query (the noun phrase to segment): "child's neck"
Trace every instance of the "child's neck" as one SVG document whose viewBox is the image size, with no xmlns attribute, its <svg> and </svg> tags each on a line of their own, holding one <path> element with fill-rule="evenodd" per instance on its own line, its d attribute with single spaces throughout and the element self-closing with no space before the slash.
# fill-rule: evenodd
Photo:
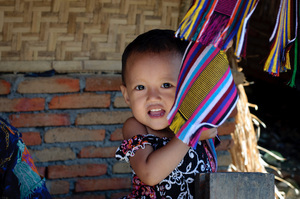
<svg viewBox="0 0 300 199">
<path fill-rule="evenodd" d="M 174 133 L 168 128 L 160 130 L 154 130 L 148 127 L 146 127 L 148 135 L 149 134 L 151 134 L 161 138 L 165 137 L 170 138 L 170 139 L 174 137 Z"/>
</svg>

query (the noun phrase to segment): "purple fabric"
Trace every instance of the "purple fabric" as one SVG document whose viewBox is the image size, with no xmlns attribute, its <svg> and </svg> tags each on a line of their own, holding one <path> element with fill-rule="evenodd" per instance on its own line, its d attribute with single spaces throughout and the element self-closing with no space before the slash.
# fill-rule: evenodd
<svg viewBox="0 0 300 199">
<path fill-rule="evenodd" d="M 237 0 L 219 0 L 216 6 L 215 11 L 228 16 L 231 16 L 231 14 L 236 4 Z"/>
</svg>

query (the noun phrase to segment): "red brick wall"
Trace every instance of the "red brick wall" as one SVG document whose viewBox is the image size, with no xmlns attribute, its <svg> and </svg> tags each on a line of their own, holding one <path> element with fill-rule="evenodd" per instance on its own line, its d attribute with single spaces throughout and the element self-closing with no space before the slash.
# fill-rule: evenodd
<svg viewBox="0 0 300 199">
<path fill-rule="evenodd" d="M 116 161 L 114 157 L 115 152 L 122 139 L 122 124 L 131 114 L 130 110 L 123 101 L 119 87 L 121 80 L 120 75 L 113 75 L 69 74 L 67 75 L 56 75 L 52 77 L 24 77 L 24 75 L 1 75 L 0 80 L 0 116 L 7 120 L 22 132 L 24 141 L 27 145 L 39 171 L 45 177 L 50 192 L 54 198 L 116 198 L 130 190 L 131 184 L 131 173 L 128 164 Z M 222 142 L 218 149 L 220 170 L 226 170 L 230 161 L 230 155 L 227 149 L 233 145 L 230 134 L 235 129 L 234 112 L 226 123 L 219 128 Z"/>
<path fill-rule="evenodd" d="M 7 120 L 22 132 L 24 141 L 28 147 L 41 174 L 46 177 L 49 190 L 54 197 L 63 196 L 73 198 L 73 195 L 86 195 L 88 191 L 100 196 L 95 198 L 113 197 L 118 192 L 128 191 L 131 185 L 128 165 L 117 162 L 114 157 L 116 149 L 122 139 L 121 131 L 122 123 L 132 114 L 123 101 L 119 88 L 121 80 L 119 75 L 59 75 L 51 77 L 25 77 L 21 75 L 2 75 L 0 82 L 0 116 Z"/>
</svg>

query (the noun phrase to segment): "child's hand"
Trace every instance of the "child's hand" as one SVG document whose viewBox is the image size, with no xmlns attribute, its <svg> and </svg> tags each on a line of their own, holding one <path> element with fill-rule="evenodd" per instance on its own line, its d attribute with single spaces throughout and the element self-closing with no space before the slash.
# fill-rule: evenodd
<svg viewBox="0 0 300 199">
<path fill-rule="evenodd" d="M 233 44 L 233 40 L 231 40 L 228 44 L 225 50 L 225 52 L 230 48 L 231 48 Z"/>
<path fill-rule="evenodd" d="M 217 136 L 217 128 L 210 128 L 212 129 L 208 129 L 203 131 L 202 132 L 200 136 L 199 140 L 205 140 L 213 138 Z"/>
</svg>

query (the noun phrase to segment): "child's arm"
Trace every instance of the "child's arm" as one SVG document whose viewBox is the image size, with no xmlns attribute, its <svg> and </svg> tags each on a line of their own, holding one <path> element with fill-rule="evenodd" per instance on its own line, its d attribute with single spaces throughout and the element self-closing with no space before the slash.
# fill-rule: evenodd
<svg viewBox="0 0 300 199">
<path fill-rule="evenodd" d="M 148 145 L 146 145 L 145 149 L 137 150 L 134 156 L 130 158 L 130 163 L 132 168 L 141 180 L 148 185 L 156 185 L 164 179 L 177 167 L 180 162 L 184 157 L 189 149 L 189 146 L 184 143 L 180 140 L 174 136 L 168 144 L 155 151 L 154 151 L 152 147 Z M 138 134 L 147 134 L 145 127 L 133 118 L 131 118 L 124 123 L 123 130 L 124 139 L 129 139 Z M 211 138 L 215 132 L 205 131 L 202 134 L 207 138 Z"/>
</svg>

